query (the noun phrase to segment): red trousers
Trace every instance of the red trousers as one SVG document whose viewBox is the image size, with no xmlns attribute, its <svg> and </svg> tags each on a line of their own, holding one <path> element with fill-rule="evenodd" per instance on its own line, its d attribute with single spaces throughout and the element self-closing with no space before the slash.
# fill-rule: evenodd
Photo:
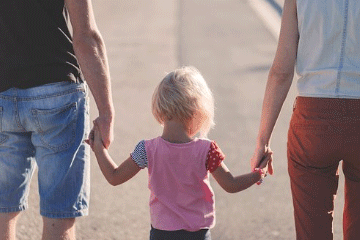
<svg viewBox="0 0 360 240">
<path fill-rule="evenodd" d="M 334 200 L 338 186 L 338 169 L 340 161 L 343 161 L 342 166 L 345 177 L 345 203 L 343 215 L 343 224 L 344 240 L 360 240 L 360 99 L 338 99 L 299 97 L 296 100 L 288 134 L 288 169 L 290 177 L 295 219 L 296 235 L 298 240 L 329 240 L 333 238 L 332 224 L 333 220 Z"/>
</svg>

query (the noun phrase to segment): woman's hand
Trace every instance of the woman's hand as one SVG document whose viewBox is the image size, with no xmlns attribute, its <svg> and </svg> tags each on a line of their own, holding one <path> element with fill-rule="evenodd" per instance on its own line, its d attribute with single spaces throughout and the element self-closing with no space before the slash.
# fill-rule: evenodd
<svg viewBox="0 0 360 240">
<path fill-rule="evenodd" d="M 251 160 L 251 168 L 252 172 L 255 168 L 267 168 L 267 170 L 271 176 L 273 173 L 273 153 L 270 148 L 269 146 L 265 145 L 264 146 L 258 147 L 256 149 Z"/>
</svg>

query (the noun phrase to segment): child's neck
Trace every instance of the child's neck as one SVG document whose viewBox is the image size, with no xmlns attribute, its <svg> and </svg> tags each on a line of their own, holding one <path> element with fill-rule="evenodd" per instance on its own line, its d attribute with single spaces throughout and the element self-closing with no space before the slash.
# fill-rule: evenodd
<svg viewBox="0 0 360 240">
<path fill-rule="evenodd" d="M 161 137 L 165 140 L 172 143 L 185 143 L 189 142 L 193 140 L 193 137 L 189 135 L 187 130 L 183 123 L 177 120 L 170 120 L 164 122 L 164 126 L 163 133 Z"/>
</svg>

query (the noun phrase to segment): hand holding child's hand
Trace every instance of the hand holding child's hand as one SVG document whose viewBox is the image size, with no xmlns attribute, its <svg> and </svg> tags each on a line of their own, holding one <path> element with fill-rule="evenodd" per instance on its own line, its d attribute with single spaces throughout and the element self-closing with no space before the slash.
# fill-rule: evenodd
<svg viewBox="0 0 360 240">
<path fill-rule="evenodd" d="M 270 148 L 269 146 L 264 146 L 262 147 L 257 147 L 251 160 L 251 169 L 253 170 L 256 168 L 261 168 L 261 167 L 263 163 L 266 163 L 267 171 L 268 171 L 270 175 L 272 175 L 274 170 L 273 169 L 273 165 L 272 161 L 273 159 L 272 155 L 273 153 Z"/>
<path fill-rule="evenodd" d="M 272 157 L 273 153 L 270 149 L 264 156 L 262 161 L 261 161 L 259 166 L 258 167 L 259 169 L 263 169 L 266 172 L 268 172 L 269 166 L 271 167 L 272 163 Z"/>
<path fill-rule="evenodd" d="M 255 171 L 260 173 L 261 177 L 260 181 L 257 182 L 258 185 L 260 185 L 265 177 L 266 177 L 269 169 L 270 167 L 272 170 L 272 156 L 273 152 L 269 149 L 269 151 L 264 155 L 262 160 L 257 168 L 255 168 Z"/>
<path fill-rule="evenodd" d="M 94 126 L 90 133 L 88 142 L 94 152 L 99 151 L 105 148 L 103 143 L 99 127 L 96 123 L 97 122 L 94 122 Z"/>
</svg>

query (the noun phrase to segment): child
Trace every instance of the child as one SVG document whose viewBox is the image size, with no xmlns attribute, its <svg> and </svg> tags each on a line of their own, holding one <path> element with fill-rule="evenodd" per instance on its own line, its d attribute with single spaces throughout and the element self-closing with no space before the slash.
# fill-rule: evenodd
<svg viewBox="0 0 360 240">
<path fill-rule="evenodd" d="M 143 140 L 139 142 L 130 156 L 118 167 L 114 162 L 101 142 L 101 136 L 97 125 L 95 125 L 90 138 L 90 144 L 95 154 L 101 170 L 108 182 L 114 186 L 125 182 L 134 176 L 143 168 L 147 167 L 149 176 L 151 228 L 150 240 L 161 239 L 211 239 L 210 230 L 214 225 L 215 221 L 214 194 L 209 181 L 209 171 L 225 191 L 232 193 L 241 191 L 261 181 L 266 174 L 268 162 L 272 153 L 268 152 L 266 157 L 259 167 L 254 172 L 234 177 L 223 162 L 225 156 L 215 142 L 204 138 L 214 124 L 214 103 L 212 94 L 201 74 L 193 67 L 183 67 L 168 74 L 161 82 L 155 90 L 152 101 L 152 111 L 154 116 L 163 127 L 163 132 L 161 136 L 150 140 Z M 198 132 L 202 138 L 194 137 Z"/>
</svg>

